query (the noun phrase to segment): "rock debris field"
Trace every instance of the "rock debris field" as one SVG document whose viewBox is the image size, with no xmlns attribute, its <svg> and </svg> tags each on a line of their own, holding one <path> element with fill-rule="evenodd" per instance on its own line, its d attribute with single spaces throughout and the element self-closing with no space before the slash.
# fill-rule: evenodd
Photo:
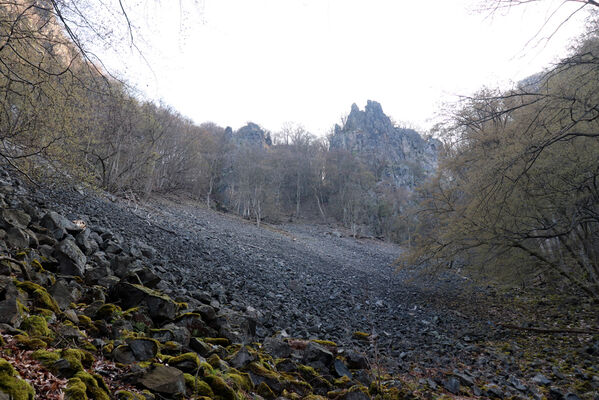
<svg viewBox="0 0 599 400">
<path fill-rule="evenodd" d="M 158 277 L 157 289 L 177 302 L 192 301 L 203 310 L 232 310 L 252 322 L 242 334 L 230 338 L 231 342 L 250 344 L 264 343 L 263 348 L 275 352 L 270 337 L 284 338 L 290 347 L 299 346 L 294 340 L 316 340 L 336 343 L 337 361 L 329 360 L 319 370 L 338 376 L 352 376 L 344 362 L 354 369 L 354 378 L 367 386 L 378 376 L 385 376 L 385 388 L 401 387 L 401 394 L 412 393 L 413 398 L 428 398 L 435 393 L 472 398 L 597 399 L 599 342 L 598 335 L 529 335 L 528 330 L 506 330 L 501 322 L 518 320 L 526 327 L 534 323 L 569 325 L 568 315 L 544 300 L 528 303 L 515 292 L 499 294 L 492 287 L 477 287 L 456 273 L 426 278 L 408 271 L 397 272 L 394 263 L 403 251 L 398 246 L 373 239 L 355 239 L 341 228 L 332 225 L 295 223 L 260 226 L 232 215 L 219 213 L 184 197 L 164 196 L 136 202 L 73 186 L 33 188 L 25 189 L 5 175 L 4 187 L 12 186 L 39 209 L 55 211 L 72 221 L 81 220 L 104 238 L 104 246 L 122 246 L 104 251 L 134 255 L 137 248 L 152 254 L 150 264 L 142 267 Z M 596 324 L 595 305 L 577 300 L 572 306 L 580 323 Z M 242 347 L 229 362 L 245 367 L 250 357 Z M 123 309 L 135 306 L 135 297 L 128 293 L 115 293 L 116 298 L 124 299 Z M 354 392 L 345 390 L 343 396 L 333 390 L 329 398 L 352 398 Z M 119 256 L 111 261 L 111 268 L 119 275 Z M 288 369 L 286 362 L 278 362 L 277 369 Z M 309 359 L 310 345 L 303 356 L 304 362 Z M 121 282 L 115 287 L 133 287 Z M 76 242 L 85 249 L 86 242 Z M 369 397 L 364 392 L 356 398 Z M 215 315 L 205 316 L 213 321 Z"/>
<path fill-rule="evenodd" d="M 468 328 L 458 313 L 435 310 L 427 305 L 427 295 L 421 285 L 409 282 L 409 275 L 397 273 L 393 264 L 402 252 L 398 246 L 373 239 L 356 239 L 344 235 L 336 228 L 318 225 L 285 225 L 257 227 L 254 223 L 206 209 L 194 202 L 187 205 L 163 199 L 136 205 L 122 201 L 113 202 L 106 197 L 87 196 L 76 191 L 54 191 L 47 193 L 47 199 L 69 217 L 75 219 L 88 219 L 91 223 L 104 226 L 130 240 L 140 240 L 157 249 L 160 257 L 157 268 L 165 280 L 176 284 L 162 288 L 166 293 L 174 297 L 204 290 L 216 295 L 223 304 L 230 304 L 237 310 L 255 312 L 258 337 L 266 337 L 283 330 L 291 337 L 321 339 L 364 346 L 364 342 L 355 337 L 354 332 L 364 332 L 375 335 L 377 349 L 391 366 L 397 367 L 412 361 L 424 361 L 422 355 L 430 352 L 432 362 L 446 361 L 468 344 L 456 336 Z"/>
</svg>

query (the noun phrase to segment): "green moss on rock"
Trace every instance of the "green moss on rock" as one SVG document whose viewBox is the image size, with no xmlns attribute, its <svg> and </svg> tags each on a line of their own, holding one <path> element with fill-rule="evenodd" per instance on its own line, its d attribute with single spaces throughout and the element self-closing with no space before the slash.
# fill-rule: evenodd
<svg viewBox="0 0 599 400">
<path fill-rule="evenodd" d="M 7 394 L 10 399 L 15 400 L 33 400 L 35 396 L 35 392 L 32 386 L 25 381 L 19 378 L 16 372 L 10 363 L 4 359 L 0 359 L 0 392 Z"/>
<path fill-rule="evenodd" d="M 218 400 L 238 400 L 238 397 L 235 391 L 228 385 L 224 379 L 218 376 L 214 375 L 207 375 L 203 379 L 211 388 L 214 394 L 214 398 Z"/>
<path fill-rule="evenodd" d="M 33 338 L 23 335 L 17 335 L 13 337 L 19 346 L 24 348 L 28 350 L 35 350 L 44 349 L 49 346 L 46 342 L 39 338 Z"/>
<path fill-rule="evenodd" d="M 195 397 L 198 396 L 205 396 L 210 398 L 214 398 L 214 393 L 210 386 L 206 382 L 202 380 L 197 376 L 192 375 L 184 372 L 184 377 L 186 386 L 189 394 Z"/>
<path fill-rule="evenodd" d="M 39 285 L 29 281 L 19 282 L 21 281 L 16 281 L 15 283 L 18 288 L 26 291 L 29 295 L 33 297 L 33 300 L 36 307 L 49 309 L 56 313 L 60 313 L 60 309 L 57 303 L 53 297 L 49 294 L 45 288 Z"/>
<path fill-rule="evenodd" d="M 42 317 L 38 315 L 31 315 L 24 320 L 21 324 L 20 328 L 25 331 L 31 336 L 52 336 L 53 334 L 51 330 L 48 327 L 46 320 Z"/>
<path fill-rule="evenodd" d="M 203 338 L 202 340 L 206 343 L 211 344 L 224 346 L 225 347 L 229 345 L 230 343 L 229 339 L 223 338 Z"/>
<path fill-rule="evenodd" d="M 96 311 L 95 316 L 96 319 L 101 319 L 108 320 L 112 319 L 115 315 L 121 312 L 121 308 L 115 305 L 110 303 L 105 303 L 107 304 L 104 304 Z"/>
<path fill-rule="evenodd" d="M 65 400 L 87 400 L 88 398 L 86 392 L 87 389 L 85 384 L 78 378 L 70 378 L 67 383 L 67 387 L 65 391 Z"/>
<path fill-rule="evenodd" d="M 36 350 L 30 355 L 33 359 L 38 361 L 47 368 L 51 367 L 54 363 L 60 359 L 60 352 L 56 351 Z"/>
<path fill-rule="evenodd" d="M 175 357 L 173 357 L 169 360 L 169 364 L 174 367 L 180 369 L 185 372 L 195 372 L 199 368 L 201 361 L 199 357 L 196 353 L 191 352 L 185 353 Z"/>
<path fill-rule="evenodd" d="M 92 375 L 84 371 L 79 371 L 74 378 L 78 378 L 85 385 L 88 396 L 95 400 L 110 400 L 109 390 L 102 377 L 96 374 Z"/>
<path fill-rule="evenodd" d="M 250 392 L 253 388 L 253 384 L 250 377 L 248 373 L 243 373 L 232 368 L 223 376 L 226 381 L 232 384 L 236 389 L 241 390 L 246 392 Z"/>
<path fill-rule="evenodd" d="M 353 337 L 359 340 L 368 341 L 370 338 L 370 334 L 365 332 L 357 331 L 353 333 Z"/>
<path fill-rule="evenodd" d="M 119 390 L 114 393 L 116 400 L 146 400 L 146 397 L 140 394 L 131 392 L 126 390 Z"/>
<path fill-rule="evenodd" d="M 276 397 L 275 393 L 272 390 L 265 382 L 261 382 L 256 389 L 256 392 L 261 396 L 267 400 L 274 400 Z"/>
</svg>

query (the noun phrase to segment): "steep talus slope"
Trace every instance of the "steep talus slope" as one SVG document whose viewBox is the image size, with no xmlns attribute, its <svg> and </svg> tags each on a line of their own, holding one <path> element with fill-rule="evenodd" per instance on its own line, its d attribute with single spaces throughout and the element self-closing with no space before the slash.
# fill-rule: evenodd
<svg viewBox="0 0 599 400">
<path fill-rule="evenodd" d="M 400 253 L 399 247 L 376 241 L 339 237 L 327 227 L 288 226 L 278 230 L 259 228 L 242 220 L 191 205 L 182 205 L 167 201 L 155 201 L 136 210 L 136 216 L 123 204 L 95 198 L 81 199 L 76 192 L 55 199 L 67 206 L 67 213 L 77 210 L 72 216 L 84 214 L 114 229 L 120 229 L 125 237 L 135 238 L 141 235 L 147 243 L 160 249 L 170 262 L 165 267 L 181 281 L 181 294 L 219 282 L 226 288 L 228 298 L 240 308 L 254 307 L 261 313 L 258 334 L 269 335 L 284 328 L 292 337 L 316 337 L 351 343 L 354 331 L 374 331 L 380 335 L 379 347 L 385 348 L 391 358 L 401 364 L 415 347 L 442 347 L 459 349 L 461 345 L 452 338 L 458 317 L 450 313 L 439 313 L 422 307 L 425 297 L 417 287 L 405 283 L 405 276 L 395 274 L 392 263 Z M 428 331 L 440 341 L 425 340 L 422 334 Z"/>
<path fill-rule="evenodd" d="M 544 302 L 526 303 L 504 295 L 494 300 L 487 288 L 467 298 L 463 281 L 457 275 L 416 280 L 409 273 L 394 274 L 391 264 L 400 252 L 399 247 L 372 240 L 355 240 L 332 227 L 295 224 L 259 227 L 238 218 L 219 214 L 179 197 L 159 198 L 139 204 L 82 189 L 54 188 L 22 190 L 13 182 L 6 192 L 3 215 L 9 249 L 22 242 L 16 233 L 36 229 L 38 243 L 29 242 L 30 251 L 12 255 L 25 258 L 30 278 L 20 269 L 5 269 L 3 306 L 12 306 L 14 319 L 0 327 L 7 344 L 0 354 L 31 380 L 36 374 L 20 365 L 15 354 L 29 359 L 35 355 L 22 350 L 23 346 L 58 346 L 61 342 L 52 332 L 68 334 L 70 317 L 93 337 L 79 334 L 78 343 L 100 358 L 92 364 L 104 370 L 110 386 L 106 393 L 127 385 L 180 394 L 193 388 L 192 375 L 182 376 L 203 361 L 201 379 L 216 391 L 221 376 L 240 393 L 249 390 L 267 398 L 286 393 L 293 399 L 309 398 L 308 393 L 325 395 L 332 399 L 403 398 L 436 398 L 442 393 L 469 398 L 580 398 L 571 392 L 584 393 L 588 399 L 599 384 L 593 365 L 599 354 L 599 343 L 591 336 L 528 336 L 525 331 L 508 331 L 496 325 L 503 318 L 535 318 L 566 325 L 572 321 L 556 318 L 556 310 Z M 75 391 L 84 379 L 89 391 L 102 379 L 85 375 L 94 359 L 69 362 L 70 352 L 64 349 L 38 354 L 36 368 L 49 368 L 61 377 L 71 378 L 67 386 Z M 110 268 L 97 265 L 103 256 L 84 238 L 86 230 L 68 221 L 82 219 L 110 262 Z M 41 250 L 58 258 L 58 270 L 48 271 L 34 266 Z M 50 240 L 38 224 L 50 226 L 53 220 L 66 224 L 66 232 L 50 230 L 61 237 L 60 242 Z M 91 294 L 78 303 L 64 300 L 70 296 L 64 285 Z M 155 387 L 154 374 L 166 374 L 177 387 Z M 88 266 L 76 256 L 75 246 L 92 255 Z M 14 300 L 16 286 L 30 292 L 30 298 L 21 292 L 24 309 Z M 59 300 L 62 312 L 45 296 L 46 291 Z M 36 316 L 41 302 L 54 310 Z M 528 311 L 534 303 L 535 315 L 519 312 L 522 304 Z M 305 341 L 298 339 L 332 339 L 338 343 Z M 30 336 L 20 337 L 15 328 L 26 329 Z M 151 258 L 145 257 L 143 249 L 155 249 Z M 103 365 L 102 355 L 118 363 Z M 63 370 L 58 367 L 67 362 L 76 369 Z M 577 316 L 592 317 L 592 307 Z M 251 381 L 235 374 L 238 367 Z M 40 261 L 55 269 L 50 258 Z M 54 364 L 43 355 L 59 358 Z M 46 318 L 50 333 L 41 320 Z M 43 382 L 34 386 L 43 391 Z M 142 310 L 135 307 L 142 300 Z"/>
</svg>

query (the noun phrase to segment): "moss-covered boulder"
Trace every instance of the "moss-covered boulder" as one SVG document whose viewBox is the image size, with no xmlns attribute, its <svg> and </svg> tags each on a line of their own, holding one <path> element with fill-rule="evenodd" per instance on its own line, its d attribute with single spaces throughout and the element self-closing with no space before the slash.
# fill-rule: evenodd
<svg viewBox="0 0 599 400">
<path fill-rule="evenodd" d="M 17 373 L 9 362 L 3 359 L 0 359 L 0 393 L 8 394 L 8 398 L 14 400 L 33 400 L 35 396 L 35 392 L 32 386 L 25 381 L 19 378 Z"/>
<path fill-rule="evenodd" d="M 214 394 L 214 399 L 219 400 L 237 400 L 238 397 L 234 389 L 230 386 L 227 383 L 224 379 L 218 376 L 214 375 L 210 375 L 203 378 L 206 383 L 208 383 Z"/>
<path fill-rule="evenodd" d="M 179 369 L 185 372 L 195 373 L 199 367 L 202 360 L 201 361 L 199 357 L 196 353 L 191 352 L 185 353 L 178 356 L 174 357 L 169 360 L 169 365 Z"/>
<path fill-rule="evenodd" d="M 198 396 L 205 396 L 210 398 L 214 398 L 214 393 L 209 385 L 198 376 L 185 373 L 184 376 L 185 382 L 187 389 L 187 395 L 191 396 L 194 398 Z"/>
<path fill-rule="evenodd" d="M 64 395 L 65 400 L 87 400 L 88 398 L 86 392 L 87 389 L 85 384 L 78 378 L 72 378 L 68 380 L 66 389 Z"/>
<path fill-rule="evenodd" d="M 45 288 L 35 283 L 29 281 L 19 282 L 17 280 L 16 284 L 18 288 L 26 292 L 32 297 L 34 306 L 39 308 L 43 308 L 48 309 L 52 311 L 57 314 L 60 314 L 60 309 L 56 301 L 48 292 Z"/>
<path fill-rule="evenodd" d="M 47 321 L 43 317 L 36 315 L 32 315 L 25 318 L 21 324 L 20 329 L 24 330 L 31 336 L 52 336 L 52 331 L 48 327 Z"/>
<path fill-rule="evenodd" d="M 86 388 L 86 392 L 89 398 L 96 400 L 111 400 L 110 392 L 107 386 L 102 377 L 96 374 L 91 374 L 84 371 L 79 371 L 73 378 L 78 379 L 84 384 Z"/>
<path fill-rule="evenodd" d="M 113 289 L 111 295 L 112 297 L 121 301 L 122 307 L 126 309 L 141 305 L 145 305 L 148 309 L 149 314 L 153 320 L 160 322 L 175 320 L 177 309 L 177 304 L 171 298 L 156 291 L 138 284 L 133 284 L 125 282 L 119 282 Z"/>
</svg>

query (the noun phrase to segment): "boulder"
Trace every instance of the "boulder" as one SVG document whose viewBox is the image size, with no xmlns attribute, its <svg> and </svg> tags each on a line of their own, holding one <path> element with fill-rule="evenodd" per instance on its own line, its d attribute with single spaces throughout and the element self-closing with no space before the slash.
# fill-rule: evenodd
<svg viewBox="0 0 599 400">
<path fill-rule="evenodd" d="M 113 350 L 111 354 L 112 359 L 117 362 L 124 364 L 131 364 L 138 361 L 130 347 L 126 345 L 120 345 Z"/>
<path fill-rule="evenodd" d="M 129 347 L 137 361 L 145 361 L 153 358 L 157 356 L 158 350 L 158 346 L 155 340 L 144 338 L 138 339 L 133 339 L 128 342 Z"/>
<path fill-rule="evenodd" d="M 203 320 L 208 321 L 212 321 L 216 319 L 216 312 L 214 308 L 206 304 L 202 304 L 197 308 L 197 312 L 202 316 Z"/>
<path fill-rule="evenodd" d="M 174 319 L 176 315 L 177 306 L 175 302 L 167 296 L 160 294 L 160 293 L 138 284 L 133 284 L 121 281 L 112 288 L 112 297 L 116 300 L 120 300 L 123 309 L 131 308 L 141 304 L 147 306 L 150 317 L 154 320 L 159 321 L 170 321 Z"/>
<path fill-rule="evenodd" d="M 89 256 L 96 252 L 99 248 L 98 244 L 94 240 L 90 239 L 90 235 L 91 231 L 88 229 L 84 229 L 75 236 L 75 242 L 84 253 L 85 255 Z"/>
<path fill-rule="evenodd" d="M 269 354 L 275 358 L 288 358 L 291 354 L 291 348 L 288 343 L 278 338 L 269 337 L 264 340 L 263 344 L 263 348 L 265 352 Z"/>
<path fill-rule="evenodd" d="M 69 286 L 65 280 L 60 279 L 49 289 L 49 293 L 53 296 L 61 310 L 64 310 L 70 307 L 70 304 L 76 302 L 76 297 L 74 296 L 73 289 Z M 79 292 L 78 298 L 81 297 Z"/>
<path fill-rule="evenodd" d="M 321 370 L 325 370 L 333 363 L 334 357 L 332 353 L 322 346 L 314 342 L 310 342 L 307 346 L 304 352 L 303 359 L 304 364 L 308 365 Z"/>
<path fill-rule="evenodd" d="M 248 315 L 230 310 L 226 310 L 219 315 L 214 323 L 218 328 L 219 334 L 220 336 L 228 339 L 232 342 L 246 344 L 251 342 L 254 338 L 256 334 L 256 320 Z"/>
<path fill-rule="evenodd" d="M 15 297 L 11 298 L 8 298 L 0 302 L 0 323 L 8 324 L 14 327 L 19 326 L 25 315 L 22 309 L 22 306 Z"/>
<path fill-rule="evenodd" d="M 0 215 L 0 228 L 7 229 L 14 227 L 26 229 L 31 221 L 31 217 L 23 211 L 18 209 L 3 209 Z"/>
<path fill-rule="evenodd" d="M 234 355 L 229 361 L 232 366 L 237 369 L 241 369 L 245 367 L 252 362 L 255 361 L 255 357 L 250 354 L 245 346 L 242 346 Z"/>
<path fill-rule="evenodd" d="M 6 230 L 5 242 L 8 248 L 18 249 L 22 249 L 30 247 L 31 242 L 38 242 L 34 236 L 33 232 L 17 227 L 11 227 Z"/>
<path fill-rule="evenodd" d="M 169 395 L 179 395 L 185 393 L 185 381 L 183 372 L 175 368 L 171 367 L 155 365 L 147 371 L 144 374 L 139 380 L 140 384 L 151 391 Z"/>
<path fill-rule="evenodd" d="M 86 257 L 73 240 L 65 239 L 56 246 L 55 249 L 56 258 L 59 263 L 57 271 L 61 274 L 83 277 L 85 270 L 85 265 L 87 261 Z"/>
<path fill-rule="evenodd" d="M 346 353 L 346 358 L 349 369 L 366 369 L 369 367 L 367 359 L 364 355 L 352 350 L 348 350 Z"/>
<path fill-rule="evenodd" d="M 68 232 L 75 233 L 81 231 L 81 228 L 69 220 L 65 217 L 53 211 L 50 211 L 43 216 L 40 222 L 40 225 L 48 230 L 51 236 L 52 236 L 57 240 L 62 240 L 66 236 Z"/>
<path fill-rule="evenodd" d="M 336 377 L 341 377 L 345 376 L 349 378 L 349 379 L 353 379 L 352 373 L 350 372 L 348 368 L 343 361 L 339 359 L 335 359 L 334 363 L 333 364 L 333 370 Z"/>
</svg>

